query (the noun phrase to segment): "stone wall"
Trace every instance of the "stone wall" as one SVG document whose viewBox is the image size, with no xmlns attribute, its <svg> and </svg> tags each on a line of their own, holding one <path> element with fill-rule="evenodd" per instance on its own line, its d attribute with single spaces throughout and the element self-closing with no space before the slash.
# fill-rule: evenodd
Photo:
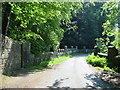
<svg viewBox="0 0 120 90">
<path fill-rule="evenodd" d="M 9 75 L 13 74 L 16 70 L 18 70 L 22 68 L 28 67 L 29 66 L 38 65 L 43 61 L 47 61 L 52 59 L 50 58 L 54 58 L 60 56 L 71 54 L 79 52 L 79 51 L 76 46 L 74 49 L 73 47 L 69 48 L 68 49 L 65 45 L 65 49 L 61 49 L 55 50 L 55 51 L 51 53 L 52 52 L 45 52 L 38 54 L 40 55 L 35 55 L 31 53 L 31 44 L 27 41 L 22 44 L 19 44 L 19 42 L 11 39 L 5 36 L 0 42 L 1 43 L 0 50 L 1 50 L 0 53 L 1 54 L 0 61 L 0 68 L 2 71 L 2 73 Z"/>
<path fill-rule="evenodd" d="M 8 37 L 5 37 L 5 40 L 3 44 L 2 43 L 2 47 L 1 50 L 2 48 L 1 61 L 1 67 L 3 71 L 3 73 L 5 73 L 10 74 L 14 72 L 14 70 L 20 69 L 21 67 L 21 46 L 17 41 L 9 39 Z"/>
<path fill-rule="evenodd" d="M 76 47 L 71 46 L 71 48 L 69 48 L 66 46 L 65 45 L 65 49 L 58 49 L 53 52 L 49 52 L 51 53 L 51 58 L 54 58 L 60 56 L 67 55 L 80 52 L 82 50 L 80 50 Z"/>
<path fill-rule="evenodd" d="M 31 64 L 30 61 L 32 61 L 30 57 L 31 53 L 30 52 L 30 46 L 31 46 L 29 42 L 25 41 L 27 42 L 24 42 L 21 46 L 21 67 L 23 68 L 30 65 Z"/>
<path fill-rule="evenodd" d="M 10 75 L 15 72 L 15 71 L 20 69 L 23 68 L 27 67 L 28 66 L 35 65 L 35 57 L 34 55 L 30 53 L 30 43 L 28 42 L 24 42 L 23 44 L 19 44 L 19 42 L 15 40 L 13 40 L 5 36 L 1 41 L 2 45 L 0 48 L 1 52 L 0 61 L 0 67 L 1 71 L 0 73 L 4 73 L 5 74 Z"/>
<path fill-rule="evenodd" d="M 41 63 L 40 62 L 44 61 L 48 61 L 51 60 L 51 56 L 50 52 L 45 52 L 40 54 L 36 56 L 35 55 L 35 59 L 33 63 L 35 64 L 33 65 L 37 65 Z"/>
<path fill-rule="evenodd" d="M 2 72 L 2 55 L 1 57 L 2 53 L 2 35 L 0 31 L 0 75 Z"/>
</svg>

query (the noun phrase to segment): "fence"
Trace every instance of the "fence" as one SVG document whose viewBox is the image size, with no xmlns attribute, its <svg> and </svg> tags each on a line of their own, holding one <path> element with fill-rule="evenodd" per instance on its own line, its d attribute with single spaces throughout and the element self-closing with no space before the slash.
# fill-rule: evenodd
<svg viewBox="0 0 120 90">
<path fill-rule="evenodd" d="M 71 48 L 69 48 L 66 46 L 65 45 L 65 49 L 58 49 L 53 52 L 49 52 L 51 53 L 51 58 L 55 58 L 56 57 L 70 54 L 77 53 L 91 53 L 95 50 L 93 49 L 85 49 L 87 48 L 82 49 L 78 49 L 78 47 L 76 45 L 75 47 L 71 46 Z"/>
<path fill-rule="evenodd" d="M 96 46 L 94 48 L 94 55 L 99 55 L 101 57 L 106 57 L 107 58 L 109 62 L 113 63 L 114 66 L 120 67 L 120 57 L 118 55 L 118 50 L 113 46 L 108 46 L 108 53 L 107 54 L 103 53 L 100 53 L 100 49 Z"/>
<path fill-rule="evenodd" d="M 0 43 L 2 43 L 1 51 L 0 60 L 0 69 L 2 69 L 2 71 L 0 73 L 4 72 L 5 73 L 10 71 L 10 73 L 13 72 L 13 71 L 18 69 L 21 68 L 21 46 L 17 41 L 9 39 L 8 37 L 4 37 L 2 41 L 5 41 Z"/>
<path fill-rule="evenodd" d="M 71 48 L 68 48 L 66 45 L 64 49 L 58 49 L 53 52 L 49 52 L 51 53 L 51 58 L 55 58 L 56 57 L 70 54 L 77 53 L 79 52 L 79 50 L 77 46 L 76 46 L 74 49 L 72 45 Z"/>
</svg>

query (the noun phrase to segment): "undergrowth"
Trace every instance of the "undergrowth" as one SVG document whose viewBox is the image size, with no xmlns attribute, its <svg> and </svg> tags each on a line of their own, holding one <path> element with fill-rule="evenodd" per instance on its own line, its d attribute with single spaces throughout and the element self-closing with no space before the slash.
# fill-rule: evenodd
<svg viewBox="0 0 120 90">
<path fill-rule="evenodd" d="M 93 54 L 90 55 L 88 55 L 86 59 L 88 63 L 92 65 L 93 66 L 94 66 L 98 69 L 105 71 L 117 72 L 118 70 L 118 68 L 114 67 L 111 68 L 110 64 L 111 65 L 110 61 L 109 63 L 106 58 L 102 57 L 96 56 Z"/>
<path fill-rule="evenodd" d="M 39 65 L 27 67 L 26 69 L 36 69 L 34 70 L 39 69 L 44 69 L 44 67 L 51 66 L 55 64 L 59 64 L 59 63 L 63 62 L 69 58 L 73 56 L 81 54 L 82 53 L 76 53 L 74 54 L 62 56 L 56 57 L 58 58 L 53 58 L 50 60 L 41 62 Z"/>
</svg>

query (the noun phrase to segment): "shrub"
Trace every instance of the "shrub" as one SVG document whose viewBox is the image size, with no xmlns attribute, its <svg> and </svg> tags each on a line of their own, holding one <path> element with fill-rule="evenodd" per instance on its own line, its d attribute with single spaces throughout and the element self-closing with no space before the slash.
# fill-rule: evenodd
<svg viewBox="0 0 120 90">
<path fill-rule="evenodd" d="M 96 69 L 99 69 L 105 71 L 111 72 L 118 71 L 118 68 L 113 68 L 111 69 L 110 67 L 106 66 L 102 67 L 96 67 Z"/>
<path fill-rule="evenodd" d="M 105 58 L 100 58 L 99 56 L 95 56 L 92 54 L 91 56 L 90 54 L 87 58 L 87 62 L 93 65 L 94 66 L 104 67 L 106 65 L 107 61 L 107 59 Z"/>
<path fill-rule="evenodd" d="M 87 57 L 86 59 L 88 63 L 93 65 L 94 66 L 98 69 L 100 69 L 106 71 L 110 71 L 115 72 L 113 71 L 118 71 L 118 68 L 117 67 L 113 67 L 112 64 L 113 63 L 107 62 L 107 59 L 103 57 L 102 58 L 98 56 L 96 56 L 93 54 L 88 56 Z"/>
</svg>

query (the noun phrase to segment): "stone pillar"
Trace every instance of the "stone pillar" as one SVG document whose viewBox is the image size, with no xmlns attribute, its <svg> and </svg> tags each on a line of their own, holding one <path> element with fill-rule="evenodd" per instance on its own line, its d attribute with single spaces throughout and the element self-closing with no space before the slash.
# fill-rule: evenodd
<svg viewBox="0 0 120 90">
<path fill-rule="evenodd" d="M 56 48 L 54 51 L 54 56 L 57 57 L 58 57 L 58 52 Z"/>
<path fill-rule="evenodd" d="M 100 50 L 97 46 L 94 46 L 94 54 L 95 56 L 99 54 L 97 53 L 101 51 Z"/>
<path fill-rule="evenodd" d="M 78 51 L 78 46 L 76 46 L 76 54 Z"/>
<path fill-rule="evenodd" d="M 3 70 L 3 74 L 11 75 L 12 74 L 17 70 L 21 69 L 21 46 L 18 41 L 12 40 L 7 37 L 5 37 L 6 40 L 5 45 L 5 49 L 3 53 L 4 53 L 3 60 L 4 66 Z"/>
<path fill-rule="evenodd" d="M 64 54 L 65 49 L 62 49 L 62 57 Z"/>
<path fill-rule="evenodd" d="M 83 48 L 83 51 L 86 53 L 87 52 L 86 47 L 85 45 Z"/>
<path fill-rule="evenodd" d="M 78 46 L 76 46 L 76 49 L 78 49 Z"/>
<path fill-rule="evenodd" d="M 21 53 L 22 51 L 22 58 L 21 56 L 22 60 L 21 63 L 22 61 L 21 67 L 23 68 L 29 65 L 30 63 L 30 46 L 31 46 L 29 42 L 28 41 L 24 42 L 21 46 L 22 48 Z"/>
<path fill-rule="evenodd" d="M 74 52 L 73 45 L 72 47 L 71 45 L 72 55 Z"/>
<path fill-rule="evenodd" d="M 65 55 L 67 55 L 67 49 L 68 51 L 67 46 L 65 46 L 65 50 L 64 51 Z"/>
<path fill-rule="evenodd" d="M 118 50 L 113 46 L 108 46 L 108 60 L 111 61 L 114 57 L 118 55 Z"/>
</svg>

